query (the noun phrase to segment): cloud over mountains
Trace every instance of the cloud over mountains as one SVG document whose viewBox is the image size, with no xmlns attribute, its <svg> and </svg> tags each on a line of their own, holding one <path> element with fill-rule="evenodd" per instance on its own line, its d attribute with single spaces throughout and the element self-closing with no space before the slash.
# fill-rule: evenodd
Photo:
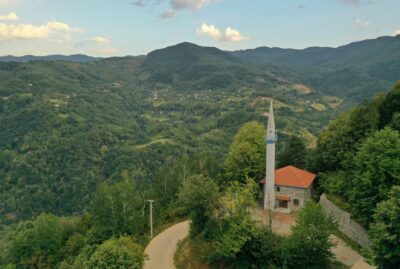
<svg viewBox="0 0 400 269">
<path fill-rule="evenodd" d="M 53 20 L 46 23 L 40 25 L 26 24 L 18 24 L 0 23 L 0 40 L 15 40 L 38 39 L 46 39 L 59 40 L 68 39 L 72 33 L 80 32 L 84 31 L 79 28 L 74 28 L 65 23 Z M 14 13 L 11 13 L 7 15 L 0 16 L 0 20 L 18 20 L 18 16 Z"/>
<path fill-rule="evenodd" d="M 200 36 L 208 36 L 215 40 L 215 41 L 224 42 L 238 42 L 243 41 L 248 39 L 249 38 L 243 35 L 237 30 L 233 28 L 229 27 L 227 28 L 223 31 L 211 24 L 203 23 L 202 24 L 201 26 L 197 28 L 197 34 Z"/>
</svg>

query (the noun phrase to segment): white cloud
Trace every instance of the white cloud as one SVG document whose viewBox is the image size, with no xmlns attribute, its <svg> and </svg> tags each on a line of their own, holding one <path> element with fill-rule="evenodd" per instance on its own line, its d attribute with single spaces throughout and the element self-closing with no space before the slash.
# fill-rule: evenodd
<svg viewBox="0 0 400 269">
<path fill-rule="evenodd" d="M 370 24 L 370 22 L 362 20 L 363 19 L 357 18 L 356 21 L 357 26 L 360 28 L 365 28 L 369 26 Z"/>
<path fill-rule="evenodd" d="M 117 54 L 119 51 L 119 49 L 110 47 L 106 48 L 103 48 L 92 51 L 97 55 L 108 56 L 111 56 Z"/>
<path fill-rule="evenodd" d="M 395 31 L 392 35 L 395 36 L 400 35 L 400 29 L 399 29 Z"/>
<path fill-rule="evenodd" d="M 225 29 L 224 37 L 223 35 L 225 41 L 229 41 L 238 42 L 248 39 L 247 37 L 243 36 L 240 32 L 233 28 L 229 27 Z"/>
<path fill-rule="evenodd" d="M 0 40 L 15 40 L 38 39 L 51 39 L 56 40 L 69 39 L 71 33 L 82 32 L 83 30 L 79 28 L 73 28 L 66 24 L 62 22 L 55 21 L 51 21 L 41 25 L 23 24 L 10 24 L 0 23 Z"/>
<path fill-rule="evenodd" d="M 111 41 L 108 38 L 100 36 L 96 37 L 93 38 L 89 40 L 92 42 L 97 43 L 108 43 Z"/>
<path fill-rule="evenodd" d="M 197 34 L 200 36 L 208 36 L 210 37 L 216 41 L 223 42 L 238 42 L 243 41 L 248 39 L 248 37 L 244 36 L 237 30 L 233 28 L 229 27 L 222 31 L 218 28 L 212 24 L 208 25 L 207 23 L 203 23 L 198 29 L 197 27 Z"/>
<path fill-rule="evenodd" d="M 0 15 L 0 21 L 15 21 L 19 19 L 16 13 L 12 12 L 8 13 L 10 14 L 4 15 Z"/>
<path fill-rule="evenodd" d="M 207 35 L 211 37 L 216 40 L 220 40 L 222 38 L 222 34 L 220 30 L 221 29 L 219 29 L 213 25 L 209 25 L 205 23 L 204 23 L 198 28 L 197 29 L 197 34 L 200 35 Z"/>
</svg>

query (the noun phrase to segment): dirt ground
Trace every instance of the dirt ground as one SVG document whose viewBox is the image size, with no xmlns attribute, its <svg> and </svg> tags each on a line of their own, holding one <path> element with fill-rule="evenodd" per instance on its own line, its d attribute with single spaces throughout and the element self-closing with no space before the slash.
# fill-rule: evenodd
<svg viewBox="0 0 400 269">
<path fill-rule="evenodd" d="M 292 213 L 288 214 L 289 213 L 275 212 L 271 212 L 272 218 L 272 231 L 275 233 L 282 235 L 290 235 L 291 231 L 290 227 L 295 224 L 295 222 L 296 214 Z M 260 209 L 255 209 L 257 210 L 252 210 L 253 219 L 257 221 L 259 223 L 268 226 L 269 224 L 269 211 L 265 211 Z"/>
<path fill-rule="evenodd" d="M 337 259 L 352 269 L 372 269 L 376 267 L 374 267 L 366 263 L 361 255 L 355 251 L 349 246 L 341 239 L 331 234 L 331 240 L 335 245 L 332 249 L 333 254 L 335 255 Z M 271 212 L 272 218 L 272 231 L 276 233 L 281 235 L 286 236 L 290 235 L 291 231 L 291 226 L 295 224 L 296 220 L 296 213 L 294 212 L 289 213 L 277 212 Z M 259 223 L 265 225 L 269 225 L 269 212 L 261 209 L 252 209 L 251 212 L 254 220 Z"/>
</svg>

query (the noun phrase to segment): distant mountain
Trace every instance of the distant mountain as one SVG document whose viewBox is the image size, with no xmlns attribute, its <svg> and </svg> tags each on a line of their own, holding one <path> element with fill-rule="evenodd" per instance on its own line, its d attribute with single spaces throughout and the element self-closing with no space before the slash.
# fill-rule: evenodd
<svg viewBox="0 0 400 269">
<path fill-rule="evenodd" d="M 30 55 L 20 56 L 0 56 L 0 62 L 21 62 L 40 61 L 59 61 L 78 62 L 83 63 L 96 61 L 102 59 L 98 57 L 94 57 L 81 54 L 76 54 L 74 55 L 68 55 L 70 56 L 63 55 L 59 55 L 37 56 Z"/>
<path fill-rule="evenodd" d="M 237 85 L 249 82 L 253 82 L 259 78 L 269 80 L 275 80 L 270 74 L 251 64 L 244 62 L 231 54 L 213 47 L 203 47 L 190 43 L 187 42 L 154 51 L 148 54 L 144 62 L 141 66 L 140 76 L 144 79 L 159 83 L 164 83 L 177 85 L 194 89 L 203 88 L 217 88 L 226 87 L 235 84 Z"/>
<path fill-rule="evenodd" d="M 339 89 L 340 95 L 352 97 L 358 99 L 367 97 L 378 91 L 385 90 L 390 87 L 393 83 L 400 79 L 400 36 L 392 37 L 386 36 L 375 39 L 356 42 L 336 48 L 318 47 L 313 47 L 300 50 L 262 47 L 254 49 L 235 51 L 231 54 L 246 62 L 258 65 L 264 67 L 273 65 L 294 70 L 303 76 L 304 81 L 309 83 L 310 85 L 327 93 L 337 95 Z"/>
</svg>

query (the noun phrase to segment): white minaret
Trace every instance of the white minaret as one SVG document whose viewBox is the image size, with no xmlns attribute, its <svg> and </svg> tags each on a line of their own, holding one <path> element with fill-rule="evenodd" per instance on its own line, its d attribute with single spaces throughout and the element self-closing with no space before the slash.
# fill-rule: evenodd
<svg viewBox="0 0 400 269">
<path fill-rule="evenodd" d="M 264 186 L 264 210 L 274 210 L 275 206 L 275 144 L 277 140 L 277 136 L 276 132 L 273 111 L 273 103 L 271 99 L 269 114 L 268 115 L 268 120 L 266 136 L 266 182 Z"/>
</svg>

